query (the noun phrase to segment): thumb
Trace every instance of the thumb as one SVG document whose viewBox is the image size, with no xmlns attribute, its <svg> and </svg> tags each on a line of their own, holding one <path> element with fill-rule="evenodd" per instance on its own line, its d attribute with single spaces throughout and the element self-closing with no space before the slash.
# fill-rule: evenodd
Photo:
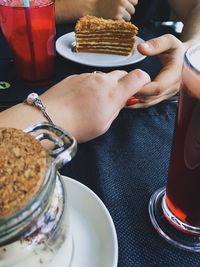
<svg viewBox="0 0 200 267">
<path fill-rule="evenodd" d="M 179 40 L 174 36 L 170 34 L 166 34 L 157 38 L 151 39 L 143 43 L 138 44 L 138 51 L 142 54 L 147 56 L 151 56 L 156 55 L 168 50 L 177 48 L 181 43 L 181 41 Z"/>
</svg>

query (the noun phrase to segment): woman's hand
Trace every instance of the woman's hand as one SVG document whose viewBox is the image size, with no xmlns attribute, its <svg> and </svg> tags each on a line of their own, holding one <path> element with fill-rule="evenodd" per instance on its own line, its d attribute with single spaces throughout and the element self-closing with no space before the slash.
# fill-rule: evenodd
<svg viewBox="0 0 200 267">
<path fill-rule="evenodd" d="M 56 15 L 56 19 L 57 23 L 62 23 L 71 20 L 75 20 L 85 15 L 92 15 L 109 19 L 125 20 L 128 21 L 131 19 L 131 15 L 135 13 L 135 7 L 137 4 L 138 0 L 71 0 L 65 1 L 67 0 L 56 0 L 55 3 Z"/>
<path fill-rule="evenodd" d="M 79 75 L 74 75 L 70 76 L 59 83 L 43 94 L 41 98 L 47 108 L 48 112 L 54 123 L 62 127 L 74 135 L 79 142 L 87 141 L 100 135 L 106 132 L 109 127 L 120 111 L 125 105 L 128 98 L 137 92 L 145 84 L 150 82 L 149 75 L 140 70 L 135 70 L 129 73 L 122 71 L 116 71 L 118 70 L 108 73 L 87 73 Z"/>
<path fill-rule="evenodd" d="M 40 97 L 47 110 L 50 117 L 55 124 L 61 127 L 73 135 L 77 140 L 79 142 L 87 141 L 100 135 L 106 132 L 109 127 L 120 111 L 125 105 L 127 100 L 133 95 L 137 93 L 145 84 L 150 82 L 150 78 L 148 74 L 140 70 L 135 70 L 129 73 L 125 71 L 119 71 L 117 70 L 109 73 L 87 73 L 79 75 L 74 75 L 70 76 L 54 86 L 41 95 Z M 41 111 L 34 107 L 24 103 L 21 103 L 0 113 L 0 127 L 11 127 L 24 129 L 36 123 L 46 121 Z"/>
<path fill-rule="evenodd" d="M 135 12 L 135 6 L 137 5 L 138 1 L 139 0 L 97 0 L 96 9 L 96 14 L 94 15 L 106 18 L 129 21 L 131 20 L 131 14 L 132 16 Z"/>
<path fill-rule="evenodd" d="M 139 98 L 140 102 L 132 106 L 134 108 L 145 108 L 156 104 L 172 96 L 178 92 L 180 87 L 181 79 L 181 75 L 183 60 L 184 53 L 186 49 L 186 46 L 174 36 L 169 34 L 167 34 L 162 36 L 148 41 L 143 44 L 138 44 L 138 50 L 143 54 L 147 56 L 152 56 L 157 55 L 160 57 L 163 67 L 160 72 L 153 81 L 143 86 L 143 88 L 134 96 Z"/>
</svg>

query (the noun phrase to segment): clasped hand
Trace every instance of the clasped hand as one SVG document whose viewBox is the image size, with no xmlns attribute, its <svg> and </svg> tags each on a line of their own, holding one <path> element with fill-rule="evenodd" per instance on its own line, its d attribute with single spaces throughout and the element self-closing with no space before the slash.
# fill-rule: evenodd
<svg viewBox="0 0 200 267">
<path fill-rule="evenodd" d="M 186 47 L 183 43 L 174 36 L 170 34 L 167 34 L 162 36 L 148 41 L 143 44 L 139 44 L 138 47 L 139 52 L 147 56 L 151 56 L 158 55 L 163 65 L 163 67 L 154 80 L 144 85 L 142 89 L 137 93 L 136 93 L 135 97 L 139 98 L 140 102 L 131 107 L 134 108 L 145 108 L 149 107 L 169 98 L 174 95 L 179 91 L 181 82 L 181 74 L 184 54 Z"/>
</svg>

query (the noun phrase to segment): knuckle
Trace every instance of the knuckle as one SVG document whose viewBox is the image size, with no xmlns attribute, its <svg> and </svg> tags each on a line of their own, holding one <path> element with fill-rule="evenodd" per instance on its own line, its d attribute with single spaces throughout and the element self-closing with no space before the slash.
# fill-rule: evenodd
<svg viewBox="0 0 200 267">
<path fill-rule="evenodd" d="M 132 15 L 135 13 L 135 9 L 134 6 L 130 12 L 131 16 Z"/>
<path fill-rule="evenodd" d="M 115 16 L 114 14 L 114 19 L 121 21 L 123 20 L 122 17 L 120 10 L 117 10 Z"/>
<path fill-rule="evenodd" d="M 135 69 L 134 72 L 136 76 L 141 77 L 143 75 L 143 71 L 140 69 Z"/>
<path fill-rule="evenodd" d="M 153 94 L 154 96 L 158 96 L 161 95 L 161 94 L 163 90 L 164 89 L 160 86 L 161 87 L 157 87 L 154 91 Z"/>
<path fill-rule="evenodd" d="M 97 73 L 93 75 L 94 78 L 97 83 L 102 84 L 106 83 L 107 80 L 105 75 L 99 74 L 101 73 Z"/>
<path fill-rule="evenodd" d="M 152 39 L 147 42 L 156 49 L 156 50 L 160 48 L 160 41 L 156 38 L 154 39 Z"/>
<path fill-rule="evenodd" d="M 174 35 L 170 34 L 165 34 L 165 37 L 172 40 L 173 41 L 177 40 L 177 39 Z"/>
<path fill-rule="evenodd" d="M 125 75 L 129 73 L 128 72 L 124 70 L 119 70 L 119 72 Z"/>
<path fill-rule="evenodd" d="M 168 42 L 169 42 L 175 45 L 180 44 L 181 44 L 181 41 L 173 35 L 171 34 L 167 34 L 165 35 L 166 37 Z"/>
<path fill-rule="evenodd" d="M 121 73 L 123 77 L 124 76 L 128 74 L 128 72 L 124 70 L 115 70 L 112 72 L 116 72 L 114 73 L 121 75 Z"/>
<path fill-rule="evenodd" d="M 148 74 L 140 69 L 136 69 L 135 68 L 134 73 L 138 79 L 139 79 L 143 80 L 144 78 L 148 81 L 150 81 L 150 78 Z"/>
<path fill-rule="evenodd" d="M 134 5 L 134 6 L 138 4 L 138 0 L 129 0 L 130 3 Z"/>
<path fill-rule="evenodd" d="M 124 19 L 127 21 L 130 21 L 131 19 L 131 14 L 129 13 L 127 13 Z"/>
</svg>

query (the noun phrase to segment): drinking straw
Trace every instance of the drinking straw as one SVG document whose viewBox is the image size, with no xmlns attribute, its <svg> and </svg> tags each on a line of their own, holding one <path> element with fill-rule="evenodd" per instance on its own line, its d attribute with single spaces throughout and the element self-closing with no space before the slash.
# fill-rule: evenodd
<svg viewBox="0 0 200 267">
<path fill-rule="evenodd" d="M 36 75 L 36 63 L 34 47 L 33 41 L 32 26 L 31 17 L 30 8 L 30 4 L 29 0 L 22 0 L 24 1 L 25 13 L 26 23 L 26 27 L 28 38 L 29 47 L 30 47 L 31 58 L 33 62 L 32 61 L 33 65 L 32 63 L 33 68 L 32 71 L 34 79 Z"/>
<path fill-rule="evenodd" d="M 29 0 L 24 0 L 24 7 L 26 8 L 30 7 L 30 5 Z"/>
</svg>

